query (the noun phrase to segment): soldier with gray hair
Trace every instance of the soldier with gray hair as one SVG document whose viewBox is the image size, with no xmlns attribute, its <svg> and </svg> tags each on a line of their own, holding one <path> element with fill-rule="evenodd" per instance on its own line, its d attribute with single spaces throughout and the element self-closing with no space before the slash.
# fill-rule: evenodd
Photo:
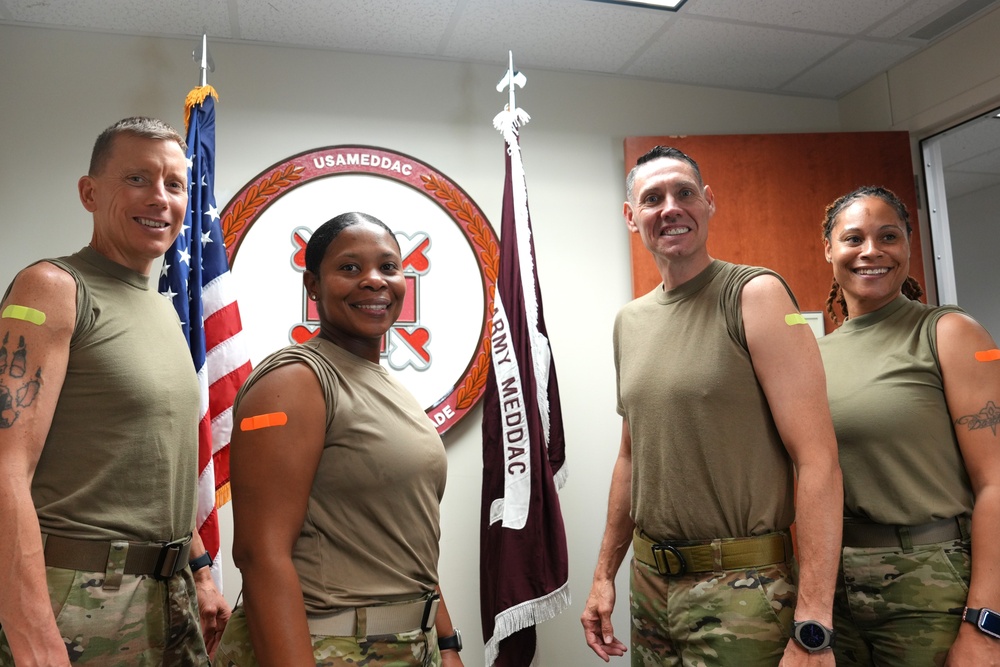
<svg viewBox="0 0 1000 667">
<path fill-rule="evenodd" d="M 215 644 L 230 612 L 204 566 L 194 575 L 188 561 L 205 562 L 205 550 L 194 528 L 198 470 L 197 433 L 200 400 L 198 381 L 175 311 L 148 283 L 153 264 L 170 247 L 182 227 L 188 203 L 187 164 L 184 139 L 166 123 L 150 118 L 127 118 L 104 131 L 95 143 L 89 173 L 78 180 L 79 200 L 94 219 L 91 243 L 73 255 L 33 263 L 16 276 L 0 304 L 0 468 L 4 481 L 0 501 L 0 665 L 207 665 L 209 647 Z"/>
</svg>

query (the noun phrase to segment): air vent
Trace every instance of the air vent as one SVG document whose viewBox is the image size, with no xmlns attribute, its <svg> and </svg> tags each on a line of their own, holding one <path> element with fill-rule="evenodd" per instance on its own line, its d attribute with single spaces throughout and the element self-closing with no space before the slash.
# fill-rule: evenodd
<svg viewBox="0 0 1000 667">
<path fill-rule="evenodd" d="M 935 39 L 951 30 L 956 26 L 977 13 L 991 5 L 995 4 L 995 0 L 967 0 L 909 36 L 913 38 L 928 41 Z"/>
</svg>

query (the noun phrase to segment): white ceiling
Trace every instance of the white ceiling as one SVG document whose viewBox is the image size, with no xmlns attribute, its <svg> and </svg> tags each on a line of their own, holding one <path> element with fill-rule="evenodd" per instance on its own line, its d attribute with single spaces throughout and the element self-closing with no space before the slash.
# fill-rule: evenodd
<svg viewBox="0 0 1000 667">
<path fill-rule="evenodd" d="M 837 99 L 986 11 L 1000 5 L 1000 0 L 687 0 L 678 13 L 588 0 L 0 0 L 0 24 L 58 27 L 130 34 L 196 38 L 206 32 L 210 42 L 220 39 L 506 65 L 508 49 L 513 51 L 516 68 L 584 71 L 724 88 Z"/>
<path fill-rule="evenodd" d="M 515 68 L 588 72 L 740 90 L 837 99 L 936 41 L 1000 5 L 1000 0 L 687 0 L 678 13 L 586 0 L 0 0 L 0 24 L 50 27 L 128 34 L 190 38 L 194 46 L 204 31 L 210 42 L 223 40 L 496 64 L 500 74 L 506 66 L 508 49 L 514 52 Z M 970 125 L 955 133 L 943 150 L 949 196 L 965 194 L 1000 182 L 1000 119 Z"/>
</svg>

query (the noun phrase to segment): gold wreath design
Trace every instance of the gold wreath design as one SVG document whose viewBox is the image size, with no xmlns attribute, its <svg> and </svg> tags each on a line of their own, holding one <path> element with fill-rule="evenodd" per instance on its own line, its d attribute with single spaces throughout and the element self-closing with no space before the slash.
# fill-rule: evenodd
<svg viewBox="0 0 1000 667">
<path fill-rule="evenodd" d="M 445 207 L 464 223 L 482 263 L 488 283 L 488 300 L 487 311 L 491 313 L 493 296 L 499 270 L 499 247 L 488 225 L 470 201 L 447 183 L 434 175 L 420 175 L 425 188 L 444 203 Z M 490 363 L 490 333 L 487 327 L 482 340 L 482 348 L 473 362 L 470 372 L 456 393 L 456 406 L 460 409 L 466 409 L 472 406 L 480 395 L 487 380 Z"/>
<path fill-rule="evenodd" d="M 221 225 L 226 247 L 231 247 L 237 236 L 245 226 L 247 222 L 256 215 L 261 206 L 267 203 L 267 198 L 279 193 L 296 181 L 301 179 L 301 173 L 305 167 L 290 164 L 280 170 L 276 170 L 270 174 L 261 182 L 250 186 L 241 197 L 232 203 L 222 220 Z"/>
</svg>

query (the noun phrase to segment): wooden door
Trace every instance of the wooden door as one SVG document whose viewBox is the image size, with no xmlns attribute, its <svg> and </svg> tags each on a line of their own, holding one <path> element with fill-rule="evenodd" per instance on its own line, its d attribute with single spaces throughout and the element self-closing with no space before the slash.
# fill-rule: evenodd
<svg viewBox="0 0 1000 667">
<path fill-rule="evenodd" d="M 784 277 L 793 291 L 802 311 L 824 311 L 833 275 L 823 256 L 822 229 L 825 207 L 840 196 L 862 185 L 881 185 L 895 192 L 910 210 L 912 228 L 910 274 L 925 285 L 917 216 L 917 201 L 908 132 L 873 132 L 869 133 L 821 133 L 807 134 L 632 137 L 625 140 L 626 173 L 640 156 L 656 145 L 674 146 L 697 160 L 705 183 L 710 185 L 715 195 L 717 211 L 710 224 L 708 250 L 713 257 L 727 261 L 769 267 Z M 637 234 L 631 234 L 633 289 L 635 297 L 652 290 L 661 280 L 654 263 Z M 826 317 L 826 332 L 834 326 Z"/>
</svg>

